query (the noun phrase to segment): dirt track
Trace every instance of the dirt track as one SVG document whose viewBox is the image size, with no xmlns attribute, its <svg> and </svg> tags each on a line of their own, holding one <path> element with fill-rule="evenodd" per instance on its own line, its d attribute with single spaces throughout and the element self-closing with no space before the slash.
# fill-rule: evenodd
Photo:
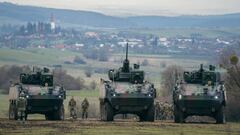
<svg viewBox="0 0 240 135">
<path fill-rule="evenodd" d="M 81 120 L 73 121 L 69 120 L 61 121 L 56 121 L 34 120 L 30 120 L 23 123 L 19 121 L 10 121 L 7 119 L 0 119 L 0 134 L 6 135 L 13 134 L 47 134 L 51 135 L 55 134 L 59 135 L 66 134 L 85 134 L 89 135 L 90 134 L 104 135 L 115 134 L 113 135 L 122 134 L 134 134 L 138 135 L 145 134 L 174 134 L 179 135 L 177 134 L 185 135 L 190 134 L 188 135 L 195 134 L 193 135 L 202 134 L 200 135 L 207 134 L 215 134 L 240 135 L 240 124 L 238 123 L 219 124 L 207 123 L 196 123 L 176 124 L 170 121 L 157 121 L 152 123 L 148 122 L 140 122 L 129 120 L 117 120 L 113 122 L 102 122 L 94 119 L 88 120 Z"/>
</svg>

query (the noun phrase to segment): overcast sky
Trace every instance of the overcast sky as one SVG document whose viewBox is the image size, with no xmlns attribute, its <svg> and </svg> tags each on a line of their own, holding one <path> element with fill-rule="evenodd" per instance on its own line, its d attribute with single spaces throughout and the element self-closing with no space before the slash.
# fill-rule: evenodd
<svg viewBox="0 0 240 135">
<path fill-rule="evenodd" d="M 111 15 L 125 16 L 134 15 L 171 15 L 169 16 L 176 15 L 199 15 L 220 14 L 233 13 L 240 12 L 240 0 L 0 0 L 0 2 L 6 1 L 23 5 L 32 5 L 44 7 L 61 8 L 67 9 L 82 10 L 96 11 Z"/>
</svg>

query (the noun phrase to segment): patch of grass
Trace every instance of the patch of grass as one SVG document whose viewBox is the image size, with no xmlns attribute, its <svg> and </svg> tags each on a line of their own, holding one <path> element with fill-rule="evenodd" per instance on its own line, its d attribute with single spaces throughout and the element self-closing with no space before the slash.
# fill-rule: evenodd
<svg viewBox="0 0 240 135">
<path fill-rule="evenodd" d="M 168 28 L 150 29 L 130 29 L 125 31 L 136 33 L 145 34 L 151 34 L 159 36 L 168 37 L 172 37 L 182 35 L 180 36 L 185 36 L 189 37 L 192 35 L 190 34 L 197 33 L 202 35 L 205 37 L 211 38 L 215 38 L 221 36 L 219 37 L 224 37 L 236 35 L 240 35 L 239 31 L 240 29 L 239 27 L 235 28 L 237 27 L 220 27 L 216 28 Z"/>
<path fill-rule="evenodd" d="M 76 91 L 72 90 L 71 91 L 67 91 L 67 95 L 69 96 L 80 97 L 98 97 L 99 95 L 99 91 L 97 90 L 74 90 Z"/>
<path fill-rule="evenodd" d="M 151 123 L 147 122 L 139 123 L 141 122 L 129 121 L 106 122 L 102 122 L 90 120 L 91 121 L 76 121 L 72 122 L 68 121 L 55 122 L 43 121 L 28 121 L 23 125 L 19 123 L 15 123 L 14 121 L 8 122 L 10 121 L 0 121 L 0 124 L 5 125 L 4 127 L 0 128 L 1 133 L 8 134 L 33 134 L 31 133 L 38 134 L 56 134 L 63 135 L 61 134 L 74 135 L 78 134 L 91 135 L 125 135 L 129 134 L 134 135 L 157 135 L 161 134 L 166 135 L 193 135 L 191 134 L 198 135 L 208 134 L 215 135 L 225 135 L 229 134 L 234 135 L 238 135 L 240 131 L 239 130 L 239 123 L 231 123 L 219 125 L 215 124 L 176 124 L 171 122 L 159 121 Z M 14 128 L 14 130 L 10 130 L 8 129 Z"/>
<path fill-rule="evenodd" d="M 1 117 L 5 116 L 4 117 L 8 116 L 7 113 L 8 115 L 8 110 L 9 104 L 8 95 L 6 95 L 0 94 L 0 117 Z M 1 93 L 1 89 L 0 91 Z"/>
</svg>

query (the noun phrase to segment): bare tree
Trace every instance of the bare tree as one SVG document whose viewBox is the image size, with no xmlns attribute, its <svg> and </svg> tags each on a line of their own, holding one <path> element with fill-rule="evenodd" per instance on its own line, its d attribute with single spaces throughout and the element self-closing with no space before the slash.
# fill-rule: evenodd
<svg viewBox="0 0 240 135">
<path fill-rule="evenodd" d="M 162 91 L 163 96 L 171 96 L 175 85 L 177 80 L 180 79 L 182 79 L 183 72 L 183 68 L 181 66 L 174 65 L 167 67 L 162 73 L 162 77 L 160 78 L 164 79 L 162 81 Z"/>
<path fill-rule="evenodd" d="M 220 60 L 219 62 L 220 66 L 226 70 L 225 76 L 224 77 L 227 94 L 227 115 L 228 120 L 235 121 L 239 121 L 240 119 L 239 112 L 240 114 L 240 107 L 239 103 L 240 93 L 240 68 L 239 59 L 237 55 L 239 53 L 232 49 L 224 49 L 220 56 Z"/>
<path fill-rule="evenodd" d="M 54 84 L 57 84 L 62 85 L 68 90 L 80 90 L 86 87 L 85 84 L 85 83 L 84 79 L 80 78 L 81 77 L 75 78 L 70 75 L 66 73 L 68 72 L 65 70 L 60 69 L 56 69 L 53 71 L 54 79 Z"/>
</svg>

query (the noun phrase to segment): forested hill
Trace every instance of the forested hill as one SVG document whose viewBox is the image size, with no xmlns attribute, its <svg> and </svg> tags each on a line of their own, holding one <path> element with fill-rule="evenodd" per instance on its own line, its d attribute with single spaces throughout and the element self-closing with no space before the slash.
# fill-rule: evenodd
<svg viewBox="0 0 240 135">
<path fill-rule="evenodd" d="M 124 17 L 126 18 L 120 17 L 108 16 L 103 14 L 94 12 L 86 11 L 73 10 L 59 9 L 48 8 L 29 6 L 18 5 L 4 2 L 5 3 L 0 3 L 0 25 L 8 23 L 16 24 L 23 23 L 30 21 L 49 21 L 52 13 L 56 19 L 57 23 L 61 23 L 62 25 L 69 26 L 94 27 L 117 28 L 163 28 L 176 27 L 180 28 L 189 27 L 236 27 L 240 26 L 240 13 L 223 15 L 199 16 L 179 16 L 175 17 L 159 16 L 142 16 Z"/>
</svg>

